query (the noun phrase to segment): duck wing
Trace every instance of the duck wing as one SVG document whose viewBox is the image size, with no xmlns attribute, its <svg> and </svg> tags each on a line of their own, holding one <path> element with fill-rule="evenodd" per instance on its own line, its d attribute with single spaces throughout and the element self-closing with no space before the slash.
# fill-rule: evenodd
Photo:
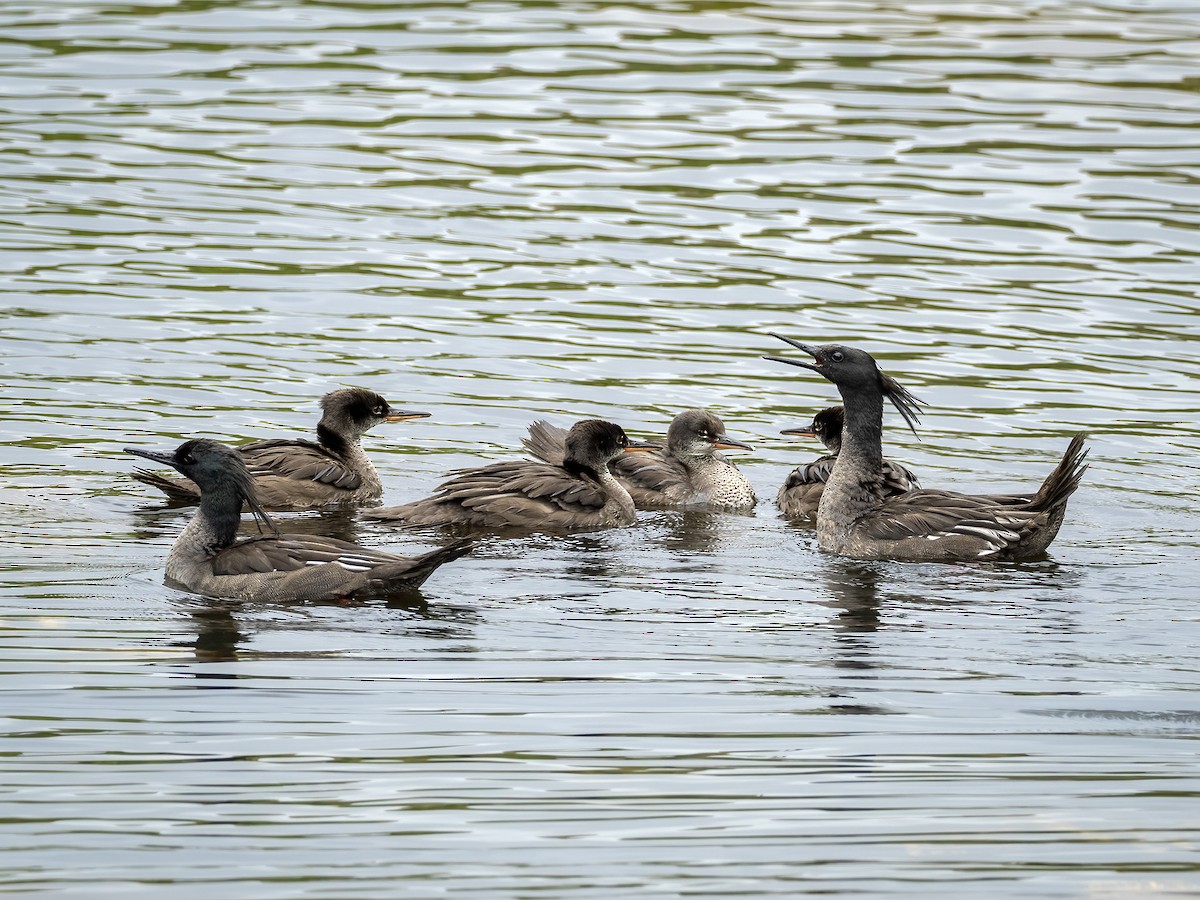
<svg viewBox="0 0 1200 900">
<path fill-rule="evenodd" d="M 777 504 L 784 517 L 811 519 L 815 518 L 818 506 L 824 487 L 830 476 L 836 456 L 828 455 L 798 467 L 791 471 L 777 494 Z"/>
<path fill-rule="evenodd" d="M 837 457 L 832 455 L 826 455 L 806 464 L 796 467 L 788 476 L 784 484 L 784 489 L 795 488 L 807 485 L 824 484 L 828 481 Z"/>
<path fill-rule="evenodd" d="M 189 479 L 180 477 L 169 477 L 163 476 L 146 469 L 135 468 L 131 477 L 135 480 L 156 488 L 164 493 L 171 502 L 177 503 L 192 504 L 198 502 L 200 498 L 200 491 L 198 486 Z"/>
<path fill-rule="evenodd" d="M 428 497 L 399 506 L 367 511 L 365 517 L 387 520 L 403 520 L 415 524 L 459 524 L 489 527 L 568 528 L 586 526 L 604 509 L 608 498 L 596 484 L 549 464 L 524 460 L 500 462 L 476 469 L 457 470 Z"/>
<path fill-rule="evenodd" d="M 350 598 L 383 597 L 409 592 L 421 586 L 438 567 L 469 552 L 473 546 L 470 541 L 459 541 L 425 553 L 409 556 L 380 551 L 336 539 L 300 534 L 286 534 L 249 539 L 227 548 L 211 558 L 212 578 L 201 589 L 220 595 L 236 596 L 245 599 L 285 602 Z"/>
<path fill-rule="evenodd" d="M 362 485 L 362 477 L 347 467 L 344 461 L 320 444 L 305 440 L 274 439 L 255 442 L 239 447 L 239 452 L 254 477 L 273 475 L 305 481 L 312 481 L 347 491 L 354 491 Z"/>
<path fill-rule="evenodd" d="M 906 466 L 900 463 L 885 459 L 882 466 L 883 486 L 888 495 L 905 493 L 920 488 L 920 483 L 916 475 Z"/>
<path fill-rule="evenodd" d="M 691 499 L 693 490 L 690 473 L 677 459 L 666 452 L 658 450 L 635 454 L 624 454 L 609 463 L 609 468 L 629 492 L 636 506 L 643 509 L 664 505 L 673 506 Z"/>
<path fill-rule="evenodd" d="M 338 539 L 306 534 L 278 534 L 247 539 L 223 549 L 211 558 L 213 575 L 240 575 L 253 573 L 288 572 L 329 563 L 334 563 L 349 572 L 365 572 L 376 567 L 404 561 L 407 557 L 362 546 Z"/>
<path fill-rule="evenodd" d="M 784 490 L 808 485 L 827 483 L 837 459 L 836 455 L 826 455 L 793 470 L 785 481 Z M 883 497 L 907 492 L 920 487 L 917 477 L 908 467 L 894 461 L 884 460 L 881 473 L 882 477 L 880 486 Z"/>
<path fill-rule="evenodd" d="M 593 512 L 602 508 L 608 499 L 599 487 L 556 466 L 545 463 L 518 460 L 498 463 L 477 469 L 460 470 L 450 473 L 455 476 L 439 486 L 435 495 L 439 500 L 459 503 L 468 509 L 487 509 L 493 506 L 506 506 L 513 500 L 523 500 L 569 512 Z"/>
<path fill-rule="evenodd" d="M 947 491 L 920 489 L 894 496 L 875 508 L 860 523 L 866 537 L 878 540 L 899 541 L 911 538 L 934 540 L 952 537 L 967 538 L 982 542 L 980 556 L 1000 551 L 1020 539 L 1022 530 L 1029 525 L 1037 513 L 1018 506 L 1007 505 L 988 496 L 970 495 Z"/>
<path fill-rule="evenodd" d="M 522 444 L 528 452 L 540 460 L 555 466 L 561 466 L 565 456 L 565 443 L 567 430 L 543 420 L 536 420 L 528 426 L 528 435 L 522 439 Z"/>
</svg>

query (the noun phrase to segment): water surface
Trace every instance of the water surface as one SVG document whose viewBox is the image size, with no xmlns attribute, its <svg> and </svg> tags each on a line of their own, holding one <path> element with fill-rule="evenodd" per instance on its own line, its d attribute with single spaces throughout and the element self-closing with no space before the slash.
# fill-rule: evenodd
<svg viewBox="0 0 1200 900">
<path fill-rule="evenodd" d="M 653 896 L 1184 897 L 1200 892 L 1197 742 L 1200 338 L 1196 285 L 1200 13 L 1184 2 L 644 2 L 258 3 L 11 2 L 0 11 L 0 261 L 7 295 L 1 336 L 4 539 L 4 891 L 192 897 Z M 393 503 L 425 495 L 447 469 L 512 455 L 529 420 L 606 416 L 647 437 L 685 407 L 708 405 L 759 451 L 742 464 L 763 500 L 754 516 L 645 513 L 637 528 L 566 538 L 495 539 L 428 582 L 421 604 L 283 607 L 209 601 L 163 587 L 162 560 L 187 516 L 129 480 L 124 445 L 166 448 L 192 435 L 237 441 L 311 431 L 322 392 L 361 383 L 432 418 L 379 429 L 367 440 Z M 834 399 L 818 377 L 759 359 L 782 348 L 766 331 L 862 346 L 930 405 L 918 440 L 889 417 L 888 448 L 934 486 L 989 490 L 1038 482 L 1077 430 L 1090 431 L 1093 463 L 1048 561 L 1021 565 L 947 566 L 847 562 L 818 553 L 811 532 L 778 520 L 771 499 L 788 470 L 816 453 L 777 436 Z M 440 537 L 314 512 L 287 523 L 382 546 L 423 547 Z"/>
</svg>

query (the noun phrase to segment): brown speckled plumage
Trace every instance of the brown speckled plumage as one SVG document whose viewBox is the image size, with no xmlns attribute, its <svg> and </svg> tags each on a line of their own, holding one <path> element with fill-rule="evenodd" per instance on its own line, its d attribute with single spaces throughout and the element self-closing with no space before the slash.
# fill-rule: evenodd
<svg viewBox="0 0 1200 900">
<path fill-rule="evenodd" d="M 631 496 L 637 509 L 704 508 L 715 510 L 744 511 L 752 509 L 756 502 L 754 491 L 745 476 L 719 452 L 719 448 L 753 450 L 748 446 L 729 438 L 720 419 L 709 411 L 693 408 L 674 417 L 668 430 L 665 448 L 641 454 L 620 456 L 610 462 L 609 469 Z M 546 462 L 557 464 L 562 461 L 566 431 L 543 420 L 537 420 L 529 426 L 529 435 L 521 441 L 529 452 Z"/>
</svg>

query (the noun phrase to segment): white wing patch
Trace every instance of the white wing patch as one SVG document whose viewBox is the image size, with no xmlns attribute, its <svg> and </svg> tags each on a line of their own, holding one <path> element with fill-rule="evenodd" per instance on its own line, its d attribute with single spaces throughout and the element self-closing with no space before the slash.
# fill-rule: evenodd
<svg viewBox="0 0 1200 900">
<path fill-rule="evenodd" d="M 377 563 L 355 556 L 342 556 L 332 560 L 324 560 L 310 559 L 305 562 L 305 566 L 318 566 L 330 564 L 335 564 L 348 571 L 358 573 L 370 571 Z"/>
<path fill-rule="evenodd" d="M 989 545 L 976 556 L 984 556 L 993 554 L 1003 549 L 1011 543 L 1018 540 L 1020 536 L 1017 532 L 1001 527 L 990 527 L 983 525 L 961 524 L 953 527 L 952 532 L 967 535 L 981 539 Z"/>
</svg>

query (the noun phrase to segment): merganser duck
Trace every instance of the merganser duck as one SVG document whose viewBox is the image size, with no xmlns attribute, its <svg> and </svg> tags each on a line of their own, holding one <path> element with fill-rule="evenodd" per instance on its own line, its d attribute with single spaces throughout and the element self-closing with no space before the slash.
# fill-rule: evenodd
<svg viewBox="0 0 1200 900">
<path fill-rule="evenodd" d="M 815 520 L 820 499 L 840 450 L 844 420 L 844 407 L 836 406 L 822 410 L 815 415 L 810 425 L 781 430 L 784 435 L 816 438 L 831 452 L 809 463 L 797 467 L 789 475 L 777 494 L 777 504 L 784 517 L 792 519 Z M 883 481 L 880 486 L 881 497 L 886 498 L 920 487 L 917 477 L 907 466 L 884 458 L 882 470 Z"/>
<path fill-rule="evenodd" d="M 395 409 L 379 393 L 361 388 L 348 388 L 328 392 L 321 400 L 323 415 L 317 426 L 317 441 L 298 439 L 273 439 L 254 442 L 236 448 L 255 480 L 258 501 L 262 507 L 274 510 L 298 510 L 350 503 L 373 503 L 382 497 L 382 484 L 374 467 L 360 445 L 362 436 L 377 424 L 429 417 L 428 413 Z M 175 503 L 199 503 L 201 491 L 194 482 L 186 478 L 168 478 L 137 468 L 132 477 L 163 491 Z"/>
<path fill-rule="evenodd" d="M 496 463 L 479 468 L 458 470 L 429 497 L 398 506 L 367 511 L 364 517 L 420 525 L 460 525 L 488 528 L 514 528 L 529 531 L 559 532 L 593 530 L 632 525 L 637 519 L 634 505 L 629 493 L 609 471 L 608 462 L 624 453 L 657 449 L 656 445 L 631 442 L 619 425 L 600 420 L 585 420 L 575 423 L 566 435 L 564 456 L 561 465 L 523 460 Z"/>
<path fill-rule="evenodd" d="M 610 470 L 631 496 L 637 509 L 703 508 L 724 511 L 746 511 L 752 509 L 757 499 L 749 482 L 739 470 L 718 451 L 725 450 L 753 451 L 753 447 L 728 437 L 721 419 L 707 410 L 693 409 L 678 414 L 669 425 L 666 448 L 632 456 L 621 455 L 609 463 Z M 561 464 L 565 450 L 566 430 L 539 419 L 529 426 L 529 434 L 521 442 L 533 455 L 551 464 Z"/>
<path fill-rule="evenodd" d="M 814 370 L 836 385 L 846 408 L 843 443 L 817 509 L 817 535 L 819 548 L 851 558 L 947 562 L 975 560 L 1020 560 L 1041 556 L 1059 531 L 1069 496 L 1077 489 L 1086 467 L 1085 435 L 1073 437 L 1062 459 L 1037 490 L 1018 504 L 1000 502 L 996 497 L 920 488 L 885 499 L 879 496 L 884 479 L 881 440 L 884 397 L 891 402 L 914 431 L 922 403 L 882 370 L 866 351 L 835 344 L 812 346 L 775 334 L 771 335 L 812 356 L 813 363 L 770 355 L 767 359 Z"/>
<path fill-rule="evenodd" d="M 204 595 L 255 601 L 284 602 L 376 598 L 410 592 L 421 586 L 438 567 L 471 551 L 472 543 L 460 540 L 443 548 L 415 556 L 404 556 L 364 547 L 342 540 L 306 534 L 281 534 L 257 500 L 255 481 L 238 451 L 214 440 L 187 440 L 171 453 L 125 448 L 125 452 L 173 467 L 197 485 L 201 493 L 199 509 L 177 538 L 166 561 L 167 582 Z M 268 534 L 238 541 L 236 535 L 244 503 Z"/>
</svg>

